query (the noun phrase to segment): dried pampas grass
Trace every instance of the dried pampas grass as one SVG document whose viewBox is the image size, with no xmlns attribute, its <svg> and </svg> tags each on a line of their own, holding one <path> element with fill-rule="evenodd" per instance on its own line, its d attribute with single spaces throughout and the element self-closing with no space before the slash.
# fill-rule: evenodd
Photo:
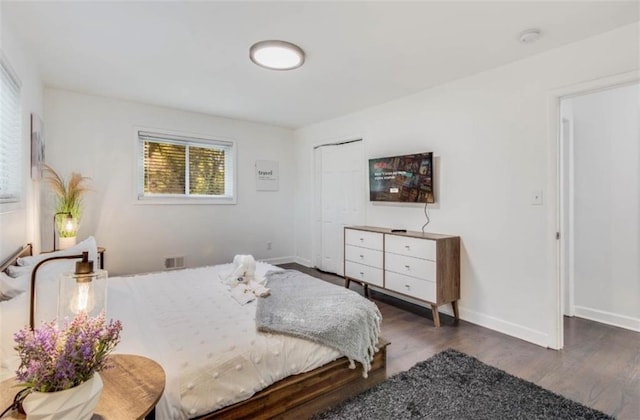
<svg viewBox="0 0 640 420">
<path fill-rule="evenodd" d="M 85 192 L 91 191 L 89 184 L 92 178 L 82 176 L 80 173 L 73 172 L 68 183 L 53 169 L 49 166 L 45 164 L 43 168 L 43 178 L 50 187 L 56 196 L 56 200 L 55 213 L 70 213 L 78 226 L 82 215 L 82 197 Z M 60 228 L 61 220 L 57 220 L 58 226 L 61 235 L 66 235 Z M 75 236 L 75 232 L 67 234 L 70 236 Z"/>
</svg>

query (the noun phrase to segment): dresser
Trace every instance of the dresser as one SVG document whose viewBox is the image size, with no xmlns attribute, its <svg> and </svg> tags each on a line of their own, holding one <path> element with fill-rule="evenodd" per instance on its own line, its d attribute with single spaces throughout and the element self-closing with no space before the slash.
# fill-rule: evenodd
<svg viewBox="0 0 640 420">
<path fill-rule="evenodd" d="M 363 284 L 367 297 L 369 285 L 428 303 L 431 307 L 435 326 L 440 327 L 438 307 L 451 303 L 455 318 L 459 320 L 459 315 L 457 302 L 460 298 L 460 240 L 459 236 L 417 232 L 393 232 L 387 228 L 364 226 L 349 226 L 344 228 L 344 261 L 345 287 L 349 288 L 351 280 Z"/>
</svg>

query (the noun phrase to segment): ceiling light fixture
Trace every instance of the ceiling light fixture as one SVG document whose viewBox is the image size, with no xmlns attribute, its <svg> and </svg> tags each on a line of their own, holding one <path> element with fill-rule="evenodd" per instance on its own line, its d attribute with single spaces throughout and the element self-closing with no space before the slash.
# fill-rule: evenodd
<svg viewBox="0 0 640 420">
<path fill-rule="evenodd" d="M 541 31 L 538 29 L 528 29 L 520 34 L 519 39 L 520 42 L 526 44 L 532 43 L 538 40 L 541 36 Z"/>
<path fill-rule="evenodd" d="M 294 44 L 284 41 L 272 40 L 258 42 L 251 46 L 250 51 L 250 57 L 251 61 L 260 66 L 268 69 L 277 70 L 291 70 L 302 66 L 305 60 L 305 53 L 301 48 Z"/>
</svg>

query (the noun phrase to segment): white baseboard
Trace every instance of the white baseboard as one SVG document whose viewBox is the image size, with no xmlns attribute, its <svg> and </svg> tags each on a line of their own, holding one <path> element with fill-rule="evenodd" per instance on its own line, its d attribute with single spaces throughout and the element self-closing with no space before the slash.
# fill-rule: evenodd
<svg viewBox="0 0 640 420">
<path fill-rule="evenodd" d="M 479 313 L 465 308 L 458 303 L 459 307 L 460 319 L 484 327 L 533 343 L 545 347 L 549 347 L 549 341 L 548 334 L 484 314 Z M 431 309 L 430 304 L 402 295 L 400 295 L 388 290 L 379 289 L 374 286 L 370 286 L 371 289 L 379 291 L 382 293 L 395 297 L 426 308 Z M 438 312 L 453 316 L 451 305 L 443 305 L 438 308 Z"/>
<path fill-rule="evenodd" d="M 291 256 L 287 256 L 285 257 L 281 257 L 264 259 L 260 259 L 260 261 L 274 265 L 292 263 L 297 262 L 295 257 Z"/>
<path fill-rule="evenodd" d="M 575 316 L 610 325 L 631 330 L 636 332 L 640 332 L 640 319 L 627 316 L 604 311 L 580 306 L 575 305 L 574 308 L 574 312 Z"/>
<path fill-rule="evenodd" d="M 312 264 L 311 260 L 305 259 L 299 257 L 295 257 L 293 262 L 304 266 L 308 268 L 313 268 L 313 264 Z"/>
<path fill-rule="evenodd" d="M 548 334 L 491 316 L 473 311 L 465 308 L 459 305 L 459 310 L 461 319 L 517 338 L 539 345 L 546 348 L 551 346 Z"/>
</svg>

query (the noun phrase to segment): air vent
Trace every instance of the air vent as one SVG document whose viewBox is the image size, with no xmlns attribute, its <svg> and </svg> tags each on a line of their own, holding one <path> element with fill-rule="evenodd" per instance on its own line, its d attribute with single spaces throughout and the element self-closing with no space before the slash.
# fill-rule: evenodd
<svg viewBox="0 0 640 420">
<path fill-rule="evenodd" d="M 179 256 L 175 257 L 166 257 L 165 260 L 164 264 L 165 270 L 171 270 L 183 268 L 185 267 L 185 257 L 183 256 Z"/>
</svg>

